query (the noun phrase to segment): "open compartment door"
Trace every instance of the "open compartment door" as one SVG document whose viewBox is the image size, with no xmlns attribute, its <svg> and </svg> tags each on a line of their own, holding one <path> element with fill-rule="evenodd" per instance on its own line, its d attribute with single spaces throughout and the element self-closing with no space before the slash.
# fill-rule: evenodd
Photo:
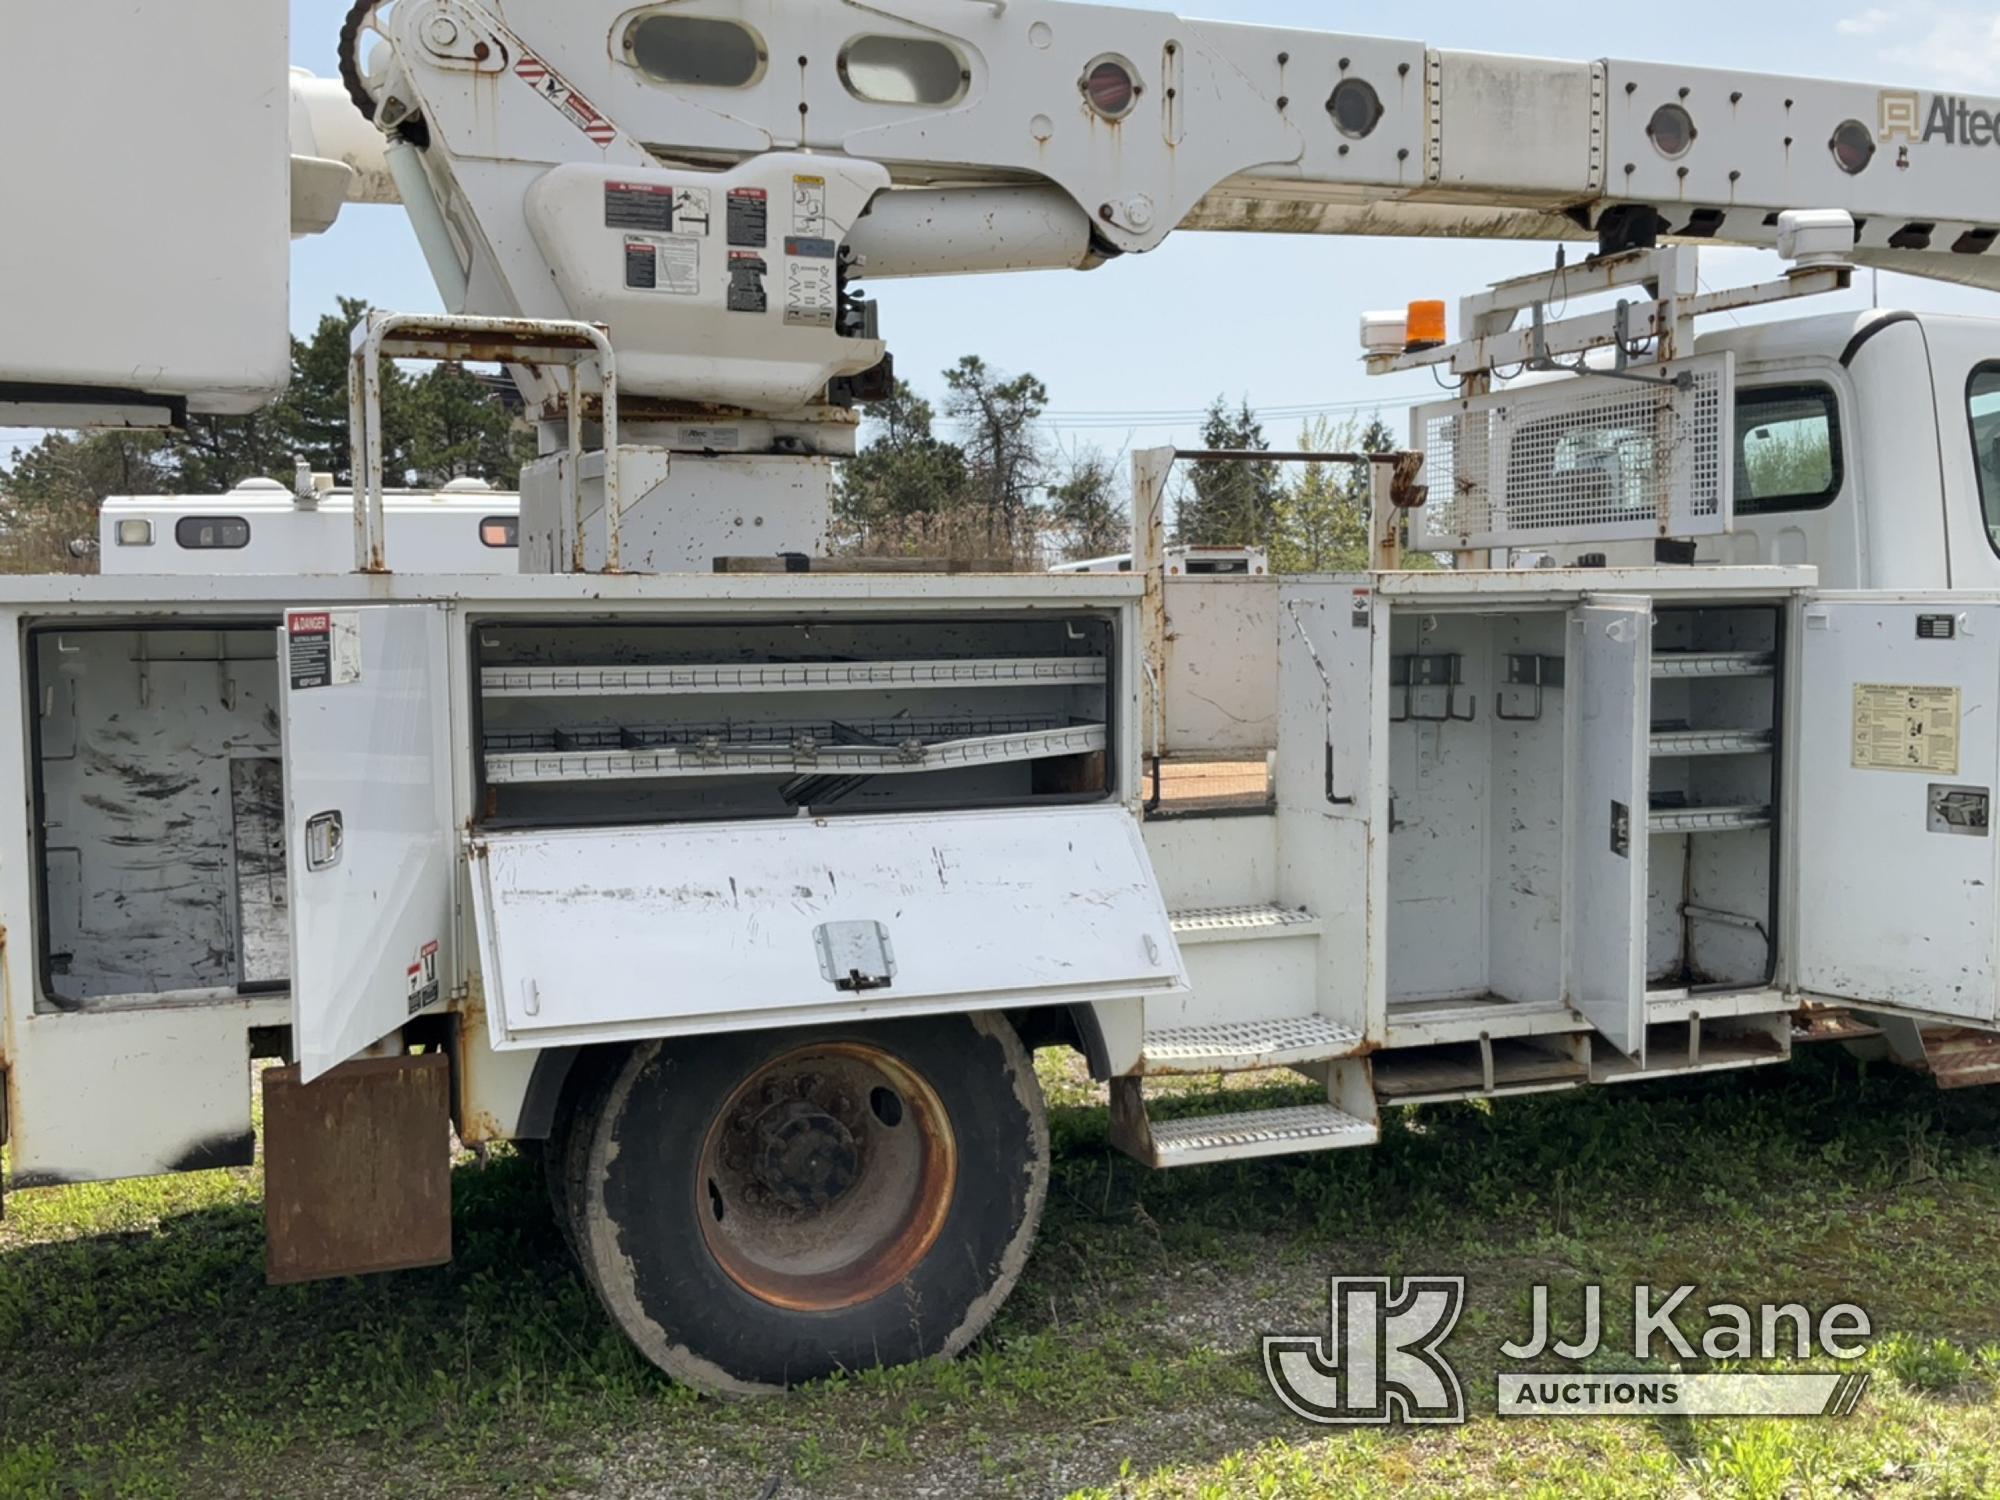
<svg viewBox="0 0 2000 1500">
<path fill-rule="evenodd" d="M 1571 699 L 1578 707 L 1568 722 L 1570 860 L 1566 926 L 1570 1001 L 1613 1046 L 1643 1065 L 1646 1033 L 1645 968 L 1649 791 L 1651 610 L 1647 601 L 1605 599 L 1578 607 L 1571 613 L 1569 674 Z"/>
<path fill-rule="evenodd" d="M 1996 912 L 2000 889 L 1991 811 L 2000 757 L 2000 599 L 1939 595 L 1921 601 L 1808 599 L 1800 622 L 1796 778 L 1789 800 L 1794 838 L 1795 983 L 1808 994 L 1867 1007 L 1993 1023 L 1996 1013 Z"/>
<path fill-rule="evenodd" d="M 288 609 L 281 644 L 287 875 L 291 916 L 293 1039 L 303 1081 L 310 1081 L 401 1027 L 409 1018 L 442 998 L 452 971 L 454 843 L 451 812 L 447 616 L 440 606 L 414 604 L 343 609 Z"/>
<path fill-rule="evenodd" d="M 486 1001 L 496 1048 L 591 1042 L 736 1027 L 1047 1004 L 1185 992 L 1185 977 L 1170 921 L 1133 816 L 1120 805 L 1088 808 L 482 833 L 470 837 L 472 888 Z"/>
</svg>

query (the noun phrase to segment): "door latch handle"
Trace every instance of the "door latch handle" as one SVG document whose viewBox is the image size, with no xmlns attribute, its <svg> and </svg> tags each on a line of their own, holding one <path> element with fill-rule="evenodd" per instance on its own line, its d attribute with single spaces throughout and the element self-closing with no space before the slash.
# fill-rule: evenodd
<svg viewBox="0 0 2000 1500">
<path fill-rule="evenodd" d="M 309 818 L 305 827 L 305 857 L 308 871 L 316 872 L 332 868 L 339 863 L 344 847 L 344 831 L 342 815 L 338 809 L 317 813 Z"/>
</svg>

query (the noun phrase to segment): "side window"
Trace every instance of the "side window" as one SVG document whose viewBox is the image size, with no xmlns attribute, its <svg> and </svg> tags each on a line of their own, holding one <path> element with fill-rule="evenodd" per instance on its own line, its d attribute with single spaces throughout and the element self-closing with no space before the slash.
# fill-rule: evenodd
<svg viewBox="0 0 2000 1500">
<path fill-rule="evenodd" d="M 1989 535 L 1996 549 L 2000 551 L 2000 360 L 1981 365 L 1974 370 L 1968 386 L 1968 413 L 1982 506 Z"/>
<path fill-rule="evenodd" d="M 235 550 L 248 546 L 250 539 L 250 523 L 242 517 L 220 516 L 184 517 L 177 521 L 175 529 L 176 542 L 180 547 L 190 550 Z"/>
<path fill-rule="evenodd" d="M 1740 389 L 1735 405 L 1735 510 L 1740 516 L 1817 509 L 1830 505 L 1843 486 L 1844 465 L 1837 395 L 1829 386 L 1815 383 Z"/>
</svg>

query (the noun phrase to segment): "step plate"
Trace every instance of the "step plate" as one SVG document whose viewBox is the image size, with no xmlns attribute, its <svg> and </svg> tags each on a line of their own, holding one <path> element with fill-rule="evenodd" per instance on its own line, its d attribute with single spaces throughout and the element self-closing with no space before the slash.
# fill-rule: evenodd
<svg viewBox="0 0 2000 1500">
<path fill-rule="evenodd" d="M 1327 1103 L 1282 1109 L 1151 1123 L 1156 1166 L 1173 1167 L 1374 1144 L 1379 1136 L 1378 1128 Z"/>
<path fill-rule="evenodd" d="M 1172 913 L 1171 918 L 1176 940 L 1183 945 L 1311 936 L 1319 932 L 1321 924 L 1317 916 L 1307 910 L 1273 905 L 1244 905 L 1185 910 Z"/>
<path fill-rule="evenodd" d="M 1256 1070 L 1348 1056 L 1360 1049 L 1364 1041 L 1358 1032 L 1316 1016 L 1171 1028 L 1147 1033 L 1144 1039 L 1141 1072 L 1154 1075 Z"/>
</svg>

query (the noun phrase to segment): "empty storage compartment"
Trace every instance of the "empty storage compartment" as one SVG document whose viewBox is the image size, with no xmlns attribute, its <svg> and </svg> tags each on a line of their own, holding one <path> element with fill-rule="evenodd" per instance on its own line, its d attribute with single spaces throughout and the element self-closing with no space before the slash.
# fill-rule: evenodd
<svg viewBox="0 0 2000 1500">
<path fill-rule="evenodd" d="M 1653 989 L 1686 990 L 1757 987 L 1768 983 L 1773 974 L 1775 921 L 1782 617 L 1776 607 L 1662 608 L 1655 615 L 1651 672 L 1648 870 L 1647 979 Z"/>
<path fill-rule="evenodd" d="M 200 629 L 168 624 L 34 629 L 29 640 L 33 773 L 39 848 L 39 1003 L 68 1009 L 155 1003 L 160 996 L 214 998 L 284 987 L 290 968 L 275 620 Z"/>
<path fill-rule="evenodd" d="M 1447 1001 L 1552 1004 L 1563 995 L 1563 940 L 1566 612 L 1558 608 L 1520 611 L 1428 614 L 1400 611 L 1393 617 L 1388 697 L 1390 822 L 1387 999 L 1393 1008 Z"/>
<path fill-rule="evenodd" d="M 495 620 L 475 625 L 484 821 L 503 826 L 659 821 L 949 809 L 1101 800 L 1113 794 L 1114 627 L 1105 615 L 1051 615 L 987 617 L 585 623 Z"/>
</svg>

